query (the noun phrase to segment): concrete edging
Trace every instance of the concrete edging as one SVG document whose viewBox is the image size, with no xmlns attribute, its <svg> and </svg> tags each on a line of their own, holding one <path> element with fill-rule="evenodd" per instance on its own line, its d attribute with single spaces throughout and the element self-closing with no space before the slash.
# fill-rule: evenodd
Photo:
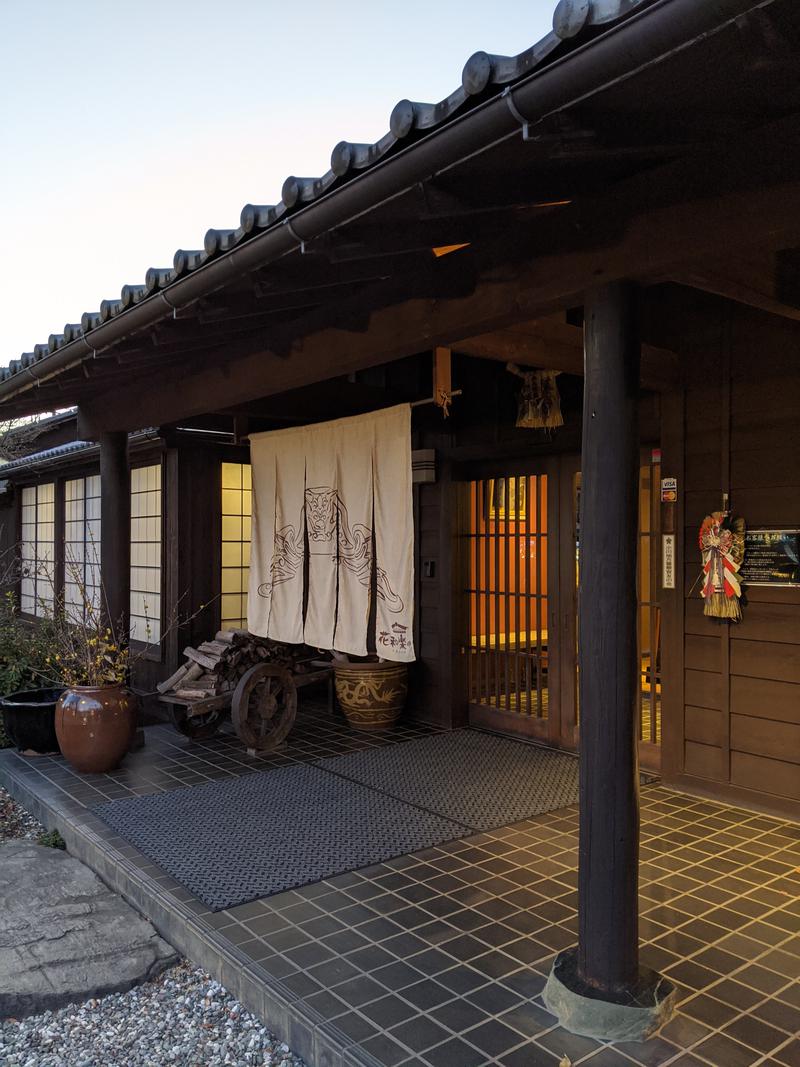
<svg viewBox="0 0 800 1067">
<path fill-rule="evenodd" d="M 81 810 L 72 800 L 59 807 L 54 794 L 58 791 L 49 783 L 43 783 L 42 795 L 31 789 L 12 764 L 20 758 L 13 749 L 0 751 L 0 784 L 48 830 L 57 829 L 64 839 L 69 853 L 85 863 L 108 886 L 151 922 L 161 936 L 187 958 L 213 975 L 248 1010 L 254 1014 L 311 1067 L 381 1067 L 380 1063 L 327 1020 L 294 997 L 282 984 L 213 929 L 202 927 L 197 918 L 181 901 L 169 896 L 123 856 L 110 854 L 109 849 L 93 831 L 70 813 L 66 805 Z"/>
</svg>

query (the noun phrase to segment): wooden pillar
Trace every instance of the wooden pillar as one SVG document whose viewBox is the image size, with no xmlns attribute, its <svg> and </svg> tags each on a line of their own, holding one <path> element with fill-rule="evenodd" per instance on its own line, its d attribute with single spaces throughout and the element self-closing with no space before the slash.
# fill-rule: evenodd
<svg viewBox="0 0 800 1067">
<path fill-rule="evenodd" d="M 578 977 L 587 985 L 609 996 L 634 988 L 638 975 L 638 886 L 639 796 L 637 745 L 637 664 L 638 406 L 640 356 L 636 288 L 623 282 L 603 286 L 588 294 L 585 307 L 585 373 L 580 520 L 579 651 L 580 687 L 580 825 Z"/>
<path fill-rule="evenodd" d="M 130 602 L 130 479 L 127 451 L 127 434 L 123 432 L 110 432 L 100 434 L 101 513 L 101 571 L 103 586 L 104 620 L 113 629 L 118 639 L 128 635 Z"/>
</svg>

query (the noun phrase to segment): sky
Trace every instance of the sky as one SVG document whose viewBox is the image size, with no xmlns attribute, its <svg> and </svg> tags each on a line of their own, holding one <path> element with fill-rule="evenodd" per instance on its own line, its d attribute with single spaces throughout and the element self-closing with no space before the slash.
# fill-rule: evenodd
<svg viewBox="0 0 800 1067">
<path fill-rule="evenodd" d="M 0 366 L 108 299 L 118 297 L 122 284 L 142 284 L 148 266 L 170 266 L 176 248 L 201 248 L 208 227 L 235 228 L 244 203 L 276 204 L 287 175 L 316 176 L 328 170 L 332 147 L 340 140 L 373 142 L 387 131 L 390 112 L 398 100 L 438 101 L 458 87 L 464 62 L 476 50 L 514 56 L 549 32 L 555 0 L 405 0 L 401 5 L 384 0 L 282 0 L 67 0 L 0 0 L 0 199 L 4 240 L 0 266 Z"/>
</svg>

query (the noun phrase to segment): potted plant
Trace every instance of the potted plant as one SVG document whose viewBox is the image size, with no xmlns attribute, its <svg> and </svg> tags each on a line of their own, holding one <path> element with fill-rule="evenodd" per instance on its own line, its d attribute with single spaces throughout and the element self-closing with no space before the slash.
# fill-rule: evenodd
<svg viewBox="0 0 800 1067">
<path fill-rule="evenodd" d="M 61 688 L 41 688 L 15 692 L 0 698 L 3 726 L 0 736 L 0 747 L 4 747 L 3 738 L 23 752 L 30 755 L 58 753 L 59 745 L 55 729 L 55 709 L 62 692 Z"/>
<path fill-rule="evenodd" d="M 0 599 L 0 695 L 0 712 L 0 748 L 16 745 L 18 749 L 32 755 L 58 752 L 58 743 L 55 731 L 55 706 L 62 691 L 61 687 L 42 687 L 48 679 L 47 657 L 50 653 L 52 636 L 48 620 L 42 620 L 42 626 L 33 626 L 21 619 L 17 599 L 13 592 L 7 591 Z"/>
<path fill-rule="evenodd" d="M 95 628 L 87 623 L 69 621 L 65 617 L 57 630 L 60 639 L 50 658 L 50 665 L 65 687 L 56 705 L 55 727 L 59 745 L 64 756 L 78 770 L 85 773 L 104 773 L 116 767 L 130 747 L 136 729 L 137 698 L 126 686 L 129 669 L 129 651 L 126 643 L 118 643 L 111 628 Z"/>
<path fill-rule="evenodd" d="M 406 664 L 381 660 L 376 657 L 368 657 L 362 660 L 352 661 L 346 656 L 334 652 L 334 676 L 337 699 L 351 727 L 364 731 L 376 731 L 389 729 L 395 724 L 405 705 L 408 685 Z"/>
</svg>

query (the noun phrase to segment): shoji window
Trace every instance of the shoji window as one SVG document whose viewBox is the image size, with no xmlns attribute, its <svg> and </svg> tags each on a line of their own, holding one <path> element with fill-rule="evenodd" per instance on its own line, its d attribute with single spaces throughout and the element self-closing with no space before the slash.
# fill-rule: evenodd
<svg viewBox="0 0 800 1067">
<path fill-rule="evenodd" d="M 251 500 L 252 494 L 251 465 L 225 462 L 221 466 L 221 561 L 221 625 L 223 629 L 247 629 L 247 592 L 249 573 L 251 530 Z"/>
<path fill-rule="evenodd" d="M 66 480 L 64 490 L 64 593 L 65 609 L 71 619 L 78 622 L 88 619 L 95 623 L 98 619 L 101 606 L 101 587 L 100 564 L 101 555 L 100 518 L 100 475 L 94 475 L 90 477 Z"/>
<path fill-rule="evenodd" d="M 130 611 L 131 636 L 133 640 L 154 644 L 161 640 L 161 564 L 162 542 L 161 467 L 159 464 L 131 469 L 131 561 L 130 582 L 131 588 Z"/>
<path fill-rule="evenodd" d="M 22 492 L 22 543 L 21 552 L 22 570 L 21 593 L 21 610 L 32 615 L 47 616 L 52 612 L 54 600 L 55 565 L 55 486 L 53 482 L 32 487 L 24 488 Z"/>
</svg>

